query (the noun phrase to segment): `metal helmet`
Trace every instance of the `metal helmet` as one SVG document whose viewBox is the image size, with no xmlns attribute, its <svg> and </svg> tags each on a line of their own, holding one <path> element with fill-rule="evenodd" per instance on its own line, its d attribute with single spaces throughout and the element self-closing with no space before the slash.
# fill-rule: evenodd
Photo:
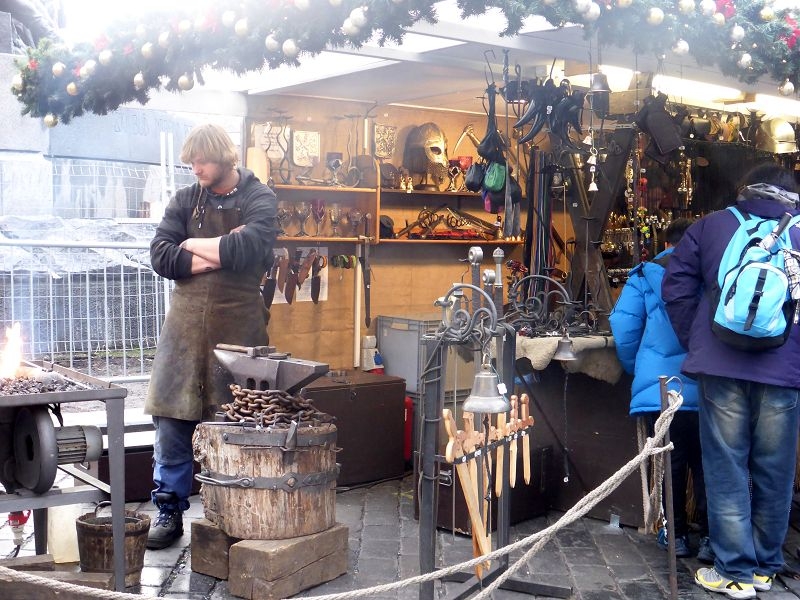
<svg viewBox="0 0 800 600">
<path fill-rule="evenodd" d="M 409 133 L 404 150 L 403 166 L 412 173 L 421 174 L 430 174 L 440 178 L 446 177 L 449 164 L 447 152 L 447 142 L 445 134 L 439 126 L 432 122 L 427 122 L 415 128 Z"/>
<path fill-rule="evenodd" d="M 785 120 L 780 118 L 770 118 L 762 121 L 757 128 L 755 135 L 755 144 L 758 149 L 778 154 L 798 152 L 798 148 L 795 130 L 791 124 Z"/>
</svg>

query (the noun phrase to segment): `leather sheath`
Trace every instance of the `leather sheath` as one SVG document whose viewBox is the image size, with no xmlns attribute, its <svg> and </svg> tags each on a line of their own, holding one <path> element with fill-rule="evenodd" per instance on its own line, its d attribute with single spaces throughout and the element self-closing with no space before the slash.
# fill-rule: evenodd
<svg viewBox="0 0 800 600">
<path fill-rule="evenodd" d="M 278 265 L 277 284 L 277 289 L 282 292 L 284 291 L 289 269 L 289 260 L 287 255 L 282 255 L 275 257 Z"/>
<path fill-rule="evenodd" d="M 317 250 L 312 248 L 303 259 L 299 267 L 297 281 L 298 288 L 300 288 L 304 282 L 308 277 L 309 273 L 317 259 Z"/>
<path fill-rule="evenodd" d="M 295 295 L 295 291 L 298 285 L 298 274 L 300 266 L 300 261 L 302 257 L 302 250 L 295 250 L 295 254 L 293 259 L 290 262 L 284 290 L 284 295 L 288 304 L 292 304 Z"/>
<path fill-rule="evenodd" d="M 261 289 L 262 298 L 265 306 L 267 309 L 271 308 L 273 301 L 277 285 L 277 279 L 269 277 L 265 280 L 264 284 Z"/>
</svg>

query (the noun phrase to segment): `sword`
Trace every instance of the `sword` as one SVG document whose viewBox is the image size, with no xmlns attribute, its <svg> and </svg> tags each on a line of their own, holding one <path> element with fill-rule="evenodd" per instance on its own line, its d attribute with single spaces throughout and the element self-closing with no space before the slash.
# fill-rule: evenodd
<svg viewBox="0 0 800 600">
<path fill-rule="evenodd" d="M 371 278 L 369 261 L 370 229 L 371 214 L 367 213 L 364 218 L 365 226 L 364 245 L 362 255 L 359 259 L 361 263 L 364 286 L 365 320 L 365 324 L 368 328 L 371 324 L 370 307 L 370 298 Z"/>
</svg>

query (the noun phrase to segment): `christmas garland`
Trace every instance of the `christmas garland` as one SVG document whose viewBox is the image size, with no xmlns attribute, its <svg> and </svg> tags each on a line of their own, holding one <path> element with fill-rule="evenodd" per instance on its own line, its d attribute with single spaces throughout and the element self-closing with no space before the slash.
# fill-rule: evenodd
<svg viewBox="0 0 800 600">
<path fill-rule="evenodd" d="M 312 56 L 329 47 L 361 46 L 377 34 L 379 42 L 401 41 L 406 29 L 421 21 L 436 23 L 435 5 L 429 0 L 246 0 L 242 2 L 219 2 L 183 15 L 174 12 L 149 15 L 135 22 L 118 22 L 95 41 L 70 47 L 46 39 L 29 50 L 12 82 L 12 91 L 23 105 L 22 113 L 42 119 L 51 127 L 87 113 L 106 114 L 133 100 L 145 104 L 153 90 L 185 91 L 202 82 L 201 69 L 209 68 L 241 74 L 266 67 L 275 68 L 283 64 L 299 65 L 302 56 Z M 457 0 L 463 16 L 480 15 L 496 7 L 507 17 L 507 27 L 500 33 L 510 37 L 519 32 L 526 16 L 541 15 L 556 28 L 577 23 L 602 43 L 630 47 L 638 54 L 691 54 L 702 64 L 716 64 L 723 74 L 751 83 L 765 74 L 780 83 L 780 92 L 791 96 L 800 76 L 800 17 L 795 11 L 775 8 L 773 1 L 691 0 L 654 1 L 633 0 Z"/>
</svg>

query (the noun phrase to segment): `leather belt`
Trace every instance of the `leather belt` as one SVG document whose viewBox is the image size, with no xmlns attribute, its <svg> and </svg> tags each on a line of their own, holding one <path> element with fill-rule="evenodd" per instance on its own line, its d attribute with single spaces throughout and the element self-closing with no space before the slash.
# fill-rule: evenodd
<svg viewBox="0 0 800 600">
<path fill-rule="evenodd" d="M 336 481 L 339 474 L 340 466 L 337 462 L 336 468 L 326 471 L 302 474 L 290 472 L 278 477 L 237 477 L 205 470 L 195 475 L 195 479 L 203 484 L 227 487 L 234 487 L 248 489 L 282 490 L 288 492 L 296 491 L 301 488 L 325 485 Z"/>
</svg>

